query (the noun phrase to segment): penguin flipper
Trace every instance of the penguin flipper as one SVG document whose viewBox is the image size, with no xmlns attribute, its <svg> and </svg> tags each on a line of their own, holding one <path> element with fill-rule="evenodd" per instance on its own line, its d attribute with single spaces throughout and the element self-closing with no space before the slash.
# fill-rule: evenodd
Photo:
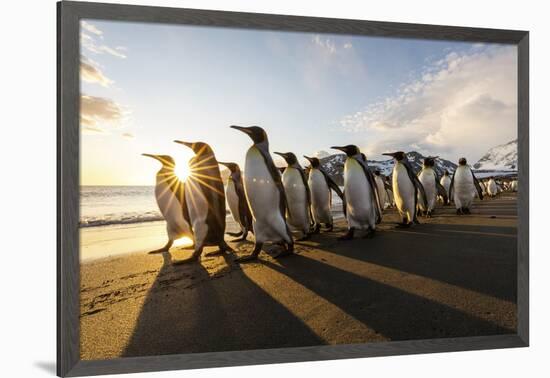
<svg viewBox="0 0 550 378">
<path fill-rule="evenodd" d="M 424 188 L 422 184 L 407 161 L 402 162 L 406 168 L 408 174 L 411 181 L 415 187 L 418 193 L 419 192 L 420 193 L 421 201 L 422 201 L 425 208 L 427 208 L 428 207 L 427 202 L 427 197 Z"/>
<path fill-rule="evenodd" d="M 339 187 L 332 179 L 324 169 L 319 169 L 325 178 L 326 182 L 330 189 L 334 190 L 338 196 L 342 199 L 343 199 L 343 195 L 342 191 Z"/>
<path fill-rule="evenodd" d="M 435 178 L 436 182 L 436 187 L 439 195 L 442 197 L 445 204 L 448 203 L 448 197 L 444 187 L 442 186 L 437 178 L 437 177 Z"/>
<path fill-rule="evenodd" d="M 242 176 L 240 174 L 233 176 L 233 180 L 235 187 L 238 199 L 239 212 L 240 222 L 249 232 L 252 227 L 252 217 L 249 205 L 246 196 L 244 189 L 244 185 L 242 180 Z M 239 236 L 238 234 L 234 236 Z"/>
<path fill-rule="evenodd" d="M 362 167 L 368 182 L 374 195 L 373 198 L 374 203 L 373 205 L 375 209 L 376 213 L 376 223 L 378 224 L 381 222 L 382 218 L 380 206 L 379 196 L 378 189 L 376 184 L 372 173 L 369 169 L 366 160 L 355 159 Z"/>
<path fill-rule="evenodd" d="M 474 185 L 478 194 L 479 199 L 482 200 L 483 200 L 483 191 L 478 180 L 471 169 L 470 170 L 473 179 Z"/>
<path fill-rule="evenodd" d="M 454 177 L 455 179 L 456 169 L 455 172 L 454 171 L 451 180 L 451 182 L 449 186 L 449 199 L 450 201 L 453 197 L 453 192 L 452 194 L 454 187 Z"/>
<path fill-rule="evenodd" d="M 346 218 L 347 215 L 347 205 L 345 196 L 345 192 L 342 192 L 342 199 L 343 213 Z"/>
<path fill-rule="evenodd" d="M 279 208 L 281 216 L 285 219 L 288 206 L 280 171 L 278 169 L 275 165 L 269 153 L 268 148 L 266 144 L 262 145 L 257 144 L 256 147 L 261 154 L 273 180 L 279 192 L 280 199 L 279 204 Z M 292 236 L 287 226 L 287 232 L 288 236 L 292 241 Z"/>
</svg>

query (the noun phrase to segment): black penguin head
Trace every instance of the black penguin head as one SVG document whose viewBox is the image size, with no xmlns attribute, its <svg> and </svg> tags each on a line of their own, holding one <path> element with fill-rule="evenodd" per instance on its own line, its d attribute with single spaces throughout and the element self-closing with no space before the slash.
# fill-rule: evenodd
<svg viewBox="0 0 550 378">
<path fill-rule="evenodd" d="M 359 149 L 356 145 L 347 145 L 345 146 L 332 146 L 331 149 L 336 149 L 341 151 L 345 153 L 348 157 L 352 157 L 361 153 Z"/>
<path fill-rule="evenodd" d="M 267 134 L 264 129 L 258 126 L 243 127 L 243 126 L 232 125 L 231 128 L 241 131 L 248 135 L 256 145 L 257 144 L 264 142 L 268 142 L 268 139 Z"/>
<path fill-rule="evenodd" d="M 173 170 L 175 167 L 175 163 L 174 159 L 170 156 L 166 155 L 158 155 L 143 153 L 142 156 L 144 156 L 152 158 L 157 160 L 162 163 L 163 168 Z"/>
<path fill-rule="evenodd" d="M 460 166 L 464 166 L 468 163 L 467 162 L 466 158 L 462 157 L 463 158 L 460 158 L 458 163 L 459 163 Z"/>
<path fill-rule="evenodd" d="M 304 159 L 305 158 L 311 163 L 311 167 L 314 168 L 318 168 L 320 165 L 320 160 L 316 157 L 309 157 L 304 155 Z"/>
<path fill-rule="evenodd" d="M 284 153 L 280 152 L 274 152 L 274 154 L 276 154 L 284 158 L 285 162 L 289 165 L 287 166 L 292 166 L 298 163 L 298 162 L 297 158 L 295 154 L 291 152 Z"/>
<path fill-rule="evenodd" d="M 186 146 L 193 150 L 193 152 L 197 155 L 213 154 L 213 151 L 209 145 L 203 142 L 187 142 L 178 140 L 174 140 L 175 143 L 181 144 Z"/>
<path fill-rule="evenodd" d="M 380 176 L 381 174 L 380 170 L 378 169 L 377 168 L 374 172 L 374 173 L 376 176 Z"/>
<path fill-rule="evenodd" d="M 231 173 L 235 173 L 240 172 L 240 168 L 239 168 L 238 164 L 231 162 L 218 162 L 218 164 L 222 165 L 228 168 Z"/>
<path fill-rule="evenodd" d="M 400 161 L 405 160 L 407 159 L 406 154 L 402 151 L 397 151 L 399 152 L 388 153 L 384 153 L 381 155 L 389 156 L 393 157 L 396 161 Z"/>
<path fill-rule="evenodd" d="M 444 176 L 449 176 L 449 173 L 446 169 L 444 172 Z"/>
<path fill-rule="evenodd" d="M 438 157 L 426 157 L 424 160 L 423 165 L 426 167 L 434 167 L 435 163 L 435 159 Z"/>
</svg>

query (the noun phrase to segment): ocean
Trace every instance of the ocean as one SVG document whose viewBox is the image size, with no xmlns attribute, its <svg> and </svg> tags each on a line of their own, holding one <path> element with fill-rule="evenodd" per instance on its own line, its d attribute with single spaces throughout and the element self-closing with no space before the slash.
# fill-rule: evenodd
<svg viewBox="0 0 550 378">
<path fill-rule="evenodd" d="M 109 257 L 128 253 L 149 251 L 160 247 L 166 243 L 166 233 L 164 220 L 157 206 L 154 191 L 154 186 L 81 186 L 80 221 L 80 257 L 81 261 L 93 260 L 98 258 Z M 335 219 L 342 217 L 341 202 L 338 196 L 333 196 L 333 212 Z M 226 230 L 234 232 L 240 229 L 229 213 L 227 206 Z"/>
<path fill-rule="evenodd" d="M 139 223 L 164 220 L 157 206 L 154 194 L 154 186 L 81 186 L 80 223 L 80 227 L 90 227 Z"/>
<path fill-rule="evenodd" d="M 80 228 L 116 225 L 132 224 L 159 221 L 163 221 L 163 218 L 157 206 L 154 193 L 154 186 L 81 186 L 80 223 Z M 341 204 L 340 200 L 337 196 L 333 196 L 333 210 L 339 212 Z M 226 213 L 229 215 L 229 208 Z"/>
</svg>

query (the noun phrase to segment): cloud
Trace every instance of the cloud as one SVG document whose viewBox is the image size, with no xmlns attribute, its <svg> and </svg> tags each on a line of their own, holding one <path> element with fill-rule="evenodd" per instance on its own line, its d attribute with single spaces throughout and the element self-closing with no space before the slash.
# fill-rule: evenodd
<svg viewBox="0 0 550 378">
<path fill-rule="evenodd" d="M 329 54 L 333 54 L 335 53 L 337 48 L 336 47 L 335 43 L 329 38 L 325 38 L 320 36 L 321 35 L 314 35 L 312 38 L 312 42 L 327 53 Z"/>
<path fill-rule="evenodd" d="M 81 45 L 87 50 L 93 53 L 98 54 L 108 54 L 118 58 L 125 59 L 126 55 L 122 51 L 121 47 L 112 48 L 104 44 L 98 44 L 96 40 L 90 35 L 85 33 L 81 33 Z"/>
<path fill-rule="evenodd" d="M 311 37 L 309 45 L 300 48 L 299 55 L 304 63 L 304 79 L 306 84 L 313 89 L 319 89 L 332 80 L 343 82 L 351 81 L 355 82 L 366 77 L 366 67 L 365 63 L 356 53 L 351 42 L 346 41 L 346 37 L 339 36 L 335 37 L 316 34 Z"/>
<path fill-rule="evenodd" d="M 89 83 L 97 83 L 104 87 L 108 87 L 115 82 L 104 75 L 98 64 L 89 59 L 88 59 L 81 55 L 80 68 L 80 75 L 81 79 Z"/>
<path fill-rule="evenodd" d="M 363 148 L 368 154 L 378 154 L 390 150 L 405 150 L 414 149 L 424 152 L 444 155 L 453 159 L 463 155 L 477 159 L 489 148 L 516 138 L 517 130 L 517 55 L 515 47 L 505 46 L 476 46 L 462 53 L 451 51 L 443 58 L 427 66 L 420 72 L 415 74 L 409 82 L 403 83 L 393 95 L 371 104 L 353 114 L 345 115 L 339 124 L 348 131 L 364 133 L 368 136 Z"/>
<path fill-rule="evenodd" d="M 100 30 L 94 25 L 86 21 L 82 20 L 81 23 L 81 27 L 88 32 L 89 32 L 98 36 L 102 36 L 103 34 L 104 33 Z"/>
<path fill-rule="evenodd" d="M 320 150 L 316 152 L 314 156 L 320 159 L 326 157 L 330 156 L 331 154 L 328 152 L 324 150 Z"/>
<path fill-rule="evenodd" d="M 122 46 L 118 46 L 113 48 L 102 42 L 98 42 L 97 39 L 103 40 L 104 38 L 103 32 L 93 25 L 85 21 L 81 21 L 81 25 L 80 38 L 81 44 L 84 49 L 95 54 L 108 54 L 115 57 L 123 59 L 127 58 L 126 57 L 126 47 Z"/>
<path fill-rule="evenodd" d="M 107 134 L 109 129 L 120 127 L 122 123 L 125 119 L 128 113 L 117 103 L 109 99 L 105 98 L 86 95 L 82 94 L 80 100 L 80 124 L 83 131 L 94 134 Z"/>
<path fill-rule="evenodd" d="M 126 133 L 122 133 L 121 136 L 126 139 L 130 140 L 135 139 L 135 135 L 133 133 L 125 132 Z"/>
</svg>

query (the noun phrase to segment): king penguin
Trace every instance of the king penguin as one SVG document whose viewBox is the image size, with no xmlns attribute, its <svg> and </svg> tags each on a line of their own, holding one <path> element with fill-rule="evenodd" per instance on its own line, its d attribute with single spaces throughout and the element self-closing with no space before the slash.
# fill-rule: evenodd
<svg viewBox="0 0 550 378">
<path fill-rule="evenodd" d="M 427 202 L 427 206 L 424 206 L 423 201 L 419 201 L 418 208 L 419 212 L 427 217 L 431 217 L 435 209 L 438 195 L 443 197 L 444 203 L 447 203 L 447 193 L 438 180 L 436 171 L 434 169 L 436 157 L 426 157 L 424 160 L 422 169 L 418 175 L 419 180 L 423 187 L 426 195 Z"/>
<path fill-rule="evenodd" d="M 237 163 L 229 162 L 220 162 L 218 163 L 228 168 L 230 172 L 225 192 L 226 196 L 226 199 L 235 222 L 240 226 L 242 232 L 234 233 L 226 233 L 239 238 L 233 241 L 243 241 L 247 239 L 248 232 L 252 231 L 252 217 L 246 198 L 242 176 L 240 168 Z"/>
<path fill-rule="evenodd" d="M 416 215 L 417 203 L 419 199 L 423 206 L 427 208 L 427 203 L 426 194 L 423 187 L 408 161 L 406 154 L 401 151 L 391 153 L 384 153 L 383 155 L 394 157 L 395 161 L 392 176 L 392 185 L 395 204 L 403 221 L 397 227 L 408 227 L 415 223 L 419 223 Z"/>
<path fill-rule="evenodd" d="M 488 182 L 487 185 L 487 192 L 490 197 L 493 197 L 497 195 L 498 193 L 498 189 L 497 184 L 494 178 L 495 177 L 491 177 Z"/>
<path fill-rule="evenodd" d="M 450 204 L 451 197 L 450 199 L 449 195 L 449 191 L 451 182 L 451 178 L 448 171 L 446 170 L 445 170 L 443 175 L 440 180 L 440 185 L 444 188 L 447 198 L 446 202 L 444 201 L 445 206 Z"/>
<path fill-rule="evenodd" d="M 313 233 L 319 233 L 321 224 L 324 224 L 328 231 L 333 231 L 333 218 L 331 209 L 332 203 L 332 194 L 331 189 L 335 191 L 338 196 L 343 200 L 343 194 L 337 184 L 332 180 L 328 174 L 322 167 L 318 158 L 314 157 L 310 157 L 303 155 L 310 163 L 310 167 L 308 177 L 308 184 L 311 194 L 311 208 L 314 224 L 314 228 Z"/>
<path fill-rule="evenodd" d="M 156 177 L 155 196 L 158 207 L 166 222 L 166 228 L 168 239 L 166 245 L 159 249 L 148 252 L 150 253 L 157 253 L 168 252 L 174 241 L 183 237 L 193 238 L 188 211 L 185 199 L 184 183 L 178 179 L 174 171 L 175 167 L 175 163 L 172 157 L 165 155 L 144 154 L 143 155 L 158 160 L 162 165 L 161 169 L 157 172 Z"/>
<path fill-rule="evenodd" d="M 339 240 L 348 240 L 353 238 L 356 229 L 365 230 L 367 231 L 366 237 L 373 237 L 377 224 L 381 222 L 381 210 L 379 206 L 379 199 L 377 188 L 373 176 L 368 167 L 366 157 L 362 155 L 358 147 L 354 145 L 348 145 L 346 146 L 333 146 L 332 149 L 336 149 L 344 152 L 347 156 L 344 166 L 344 192 L 346 207 L 345 215 L 348 223 L 348 232 L 339 238 Z"/>
<path fill-rule="evenodd" d="M 297 159 L 296 155 L 291 152 L 281 153 L 283 152 L 273 152 L 283 158 L 287 164 L 282 176 L 282 181 L 288 206 L 287 215 L 287 222 L 291 228 L 301 233 L 301 238 L 296 240 L 304 240 L 308 239 L 310 235 L 311 219 L 310 213 L 311 203 L 311 195 L 305 173 Z"/>
<path fill-rule="evenodd" d="M 386 203 L 390 204 L 387 193 L 387 187 L 386 189 L 387 184 L 379 169 L 377 169 L 374 173 L 374 178 L 377 188 L 379 196 L 380 209 L 383 210 L 386 208 Z"/>
<path fill-rule="evenodd" d="M 478 181 L 465 158 L 459 158 L 459 164 L 452 177 L 449 192 L 449 197 L 453 199 L 458 214 L 470 214 L 470 207 L 473 201 L 472 193 L 476 191 L 481 201 L 483 197 L 482 189 Z"/>
<path fill-rule="evenodd" d="M 260 126 L 245 127 L 232 125 L 231 127 L 248 135 L 254 143 L 247 151 L 245 160 L 244 179 L 245 191 L 252 215 L 255 244 L 253 252 L 248 256 L 237 259 L 237 263 L 256 259 L 265 242 L 281 243 L 285 249 L 274 257 L 276 258 L 292 254 L 294 250 L 294 241 L 285 220 L 285 215 L 287 208 L 287 202 L 280 173 L 269 154 L 269 144 L 267 134 Z"/>
<path fill-rule="evenodd" d="M 226 216 L 225 195 L 218 164 L 213 151 L 208 144 L 201 142 L 194 143 L 175 140 L 174 142 L 190 148 L 196 155 L 189 161 L 190 173 L 185 186 L 185 195 L 192 227 L 195 238 L 195 246 L 193 254 L 189 258 L 173 262 L 177 265 L 199 260 L 205 246 L 218 246 L 220 250 L 216 253 L 224 253 L 232 250 L 224 240 Z"/>
</svg>

